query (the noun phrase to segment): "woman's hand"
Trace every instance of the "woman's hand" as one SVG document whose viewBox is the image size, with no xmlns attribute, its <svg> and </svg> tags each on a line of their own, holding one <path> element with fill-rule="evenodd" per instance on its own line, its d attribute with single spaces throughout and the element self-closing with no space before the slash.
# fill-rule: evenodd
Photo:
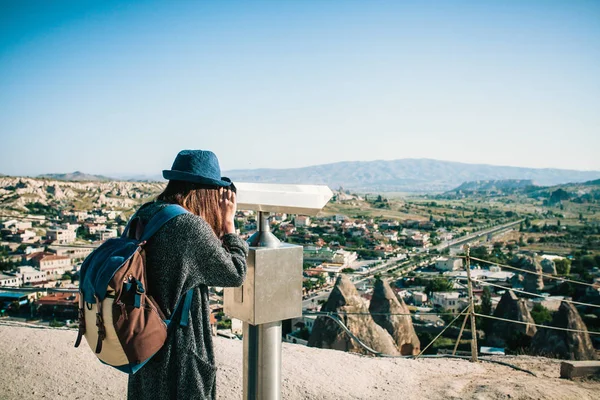
<svg viewBox="0 0 600 400">
<path fill-rule="evenodd" d="M 222 212 L 223 230 L 223 234 L 236 233 L 234 220 L 236 211 L 236 195 L 233 191 L 226 188 L 221 188 L 220 191 L 221 195 L 220 206 Z"/>
</svg>

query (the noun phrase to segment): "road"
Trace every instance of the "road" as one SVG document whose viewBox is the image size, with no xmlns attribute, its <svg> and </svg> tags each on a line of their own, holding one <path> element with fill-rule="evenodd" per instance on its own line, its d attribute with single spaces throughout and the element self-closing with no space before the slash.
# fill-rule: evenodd
<svg viewBox="0 0 600 400">
<path fill-rule="evenodd" d="M 524 219 L 519 220 L 515 221 L 498 226 L 493 227 L 482 231 L 475 232 L 471 234 L 449 241 L 440 244 L 429 249 L 435 249 L 439 251 L 445 248 L 460 245 L 469 242 L 481 239 L 484 236 L 491 234 L 495 234 L 500 232 L 511 228 L 516 225 L 519 225 Z"/>
</svg>

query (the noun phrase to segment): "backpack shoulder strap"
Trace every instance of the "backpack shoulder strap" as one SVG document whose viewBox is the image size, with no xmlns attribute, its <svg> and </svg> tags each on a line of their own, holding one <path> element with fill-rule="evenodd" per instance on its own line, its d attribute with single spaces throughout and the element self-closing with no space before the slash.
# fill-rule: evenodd
<svg viewBox="0 0 600 400">
<path fill-rule="evenodd" d="M 144 232 L 139 241 L 146 241 L 152 237 L 164 224 L 173 218 L 179 215 L 184 214 L 190 212 L 181 206 L 174 204 L 170 204 L 154 215 L 145 227 Z"/>
<path fill-rule="evenodd" d="M 172 325 L 173 319 L 179 308 L 182 307 L 182 310 L 180 318 L 180 326 L 188 326 L 189 322 L 189 314 L 192 300 L 194 292 L 193 288 L 187 291 L 177 302 L 175 307 L 171 315 L 171 319 L 165 320 L 166 326 L 167 324 L 167 329 Z"/>
</svg>

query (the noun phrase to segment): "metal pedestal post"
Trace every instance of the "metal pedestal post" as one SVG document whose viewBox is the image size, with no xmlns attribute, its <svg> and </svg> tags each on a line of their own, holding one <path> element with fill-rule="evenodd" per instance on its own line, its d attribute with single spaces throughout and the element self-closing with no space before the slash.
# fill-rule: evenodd
<svg viewBox="0 0 600 400">
<path fill-rule="evenodd" d="M 272 323 L 253 325 L 246 323 L 243 324 L 243 355 L 244 367 L 243 391 L 245 400 L 281 400 L 281 362 L 282 324 L 280 320 Z"/>
</svg>

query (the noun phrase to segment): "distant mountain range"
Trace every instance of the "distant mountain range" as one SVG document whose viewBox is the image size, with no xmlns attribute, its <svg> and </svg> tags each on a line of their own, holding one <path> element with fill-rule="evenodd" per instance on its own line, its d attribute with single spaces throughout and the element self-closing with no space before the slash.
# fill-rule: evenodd
<svg viewBox="0 0 600 400">
<path fill-rule="evenodd" d="M 37 176 L 37 178 L 46 179 L 58 180 L 69 181 L 112 181 L 116 179 L 100 175 L 87 174 L 79 171 L 76 171 L 72 173 L 58 173 L 46 174 Z"/>
<path fill-rule="evenodd" d="M 341 187 L 356 191 L 371 192 L 441 192 L 453 189 L 466 182 L 475 181 L 527 180 L 526 185 L 532 184 L 549 186 L 572 182 L 582 182 L 600 178 L 600 171 L 584 171 L 557 169 L 542 169 L 462 163 L 427 159 L 401 159 L 391 161 L 345 162 L 290 169 L 231 170 L 223 173 L 234 181 L 274 183 L 324 184 L 334 189 Z"/>
<path fill-rule="evenodd" d="M 289 169 L 264 169 L 223 171 L 223 175 L 229 177 L 234 181 L 249 182 L 307 184 L 324 184 L 333 189 L 342 188 L 359 192 L 411 192 L 415 193 L 440 192 L 456 189 L 463 184 L 473 187 L 487 186 L 486 190 L 492 190 L 497 186 L 505 187 L 507 184 L 512 187 L 537 185 L 550 186 L 574 182 L 582 182 L 600 179 L 600 171 L 585 171 L 558 169 L 543 169 L 463 163 L 425 159 L 401 159 L 389 161 L 344 162 Z M 160 175 L 122 175 L 116 179 L 100 175 L 91 175 L 77 171 L 73 173 L 40 175 L 39 178 L 73 181 L 107 181 L 116 180 L 165 182 Z"/>
</svg>

